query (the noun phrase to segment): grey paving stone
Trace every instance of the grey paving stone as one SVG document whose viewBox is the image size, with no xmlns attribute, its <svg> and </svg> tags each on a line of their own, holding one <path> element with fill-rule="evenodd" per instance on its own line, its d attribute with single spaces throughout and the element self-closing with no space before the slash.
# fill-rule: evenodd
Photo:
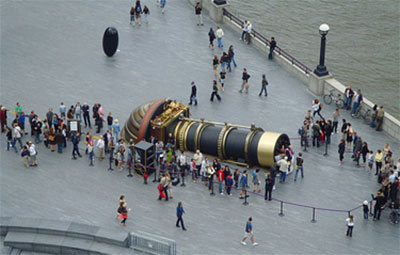
<svg viewBox="0 0 400 255">
<path fill-rule="evenodd" d="M 98 226 L 94 226 L 85 224 L 83 224 L 72 222 L 69 227 L 66 233 L 67 236 L 71 237 L 86 238 L 84 239 L 94 240 L 94 237 L 99 230 L 100 229 Z"/>
<path fill-rule="evenodd" d="M 56 235 L 48 234 L 37 234 L 34 240 L 33 249 L 33 251 L 37 252 L 41 252 L 53 254 L 60 254 L 61 252 L 61 246 L 64 242 L 65 236 Z"/>
<path fill-rule="evenodd" d="M 38 233 L 41 234 L 45 234 L 62 235 L 66 235 L 66 233 L 68 230 L 71 224 L 71 222 L 55 220 L 47 219 L 42 219 L 38 227 Z"/>
<path fill-rule="evenodd" d="M 95 241 L 102 242 L 119 246 L 126 247 L 127 247 L 128 237 L 128 233 L 120 232 L 113 231 L 104 229 L 105 228 L 100 228 L 98 232 L 95 234 L 94 239 Z"/>
<path fill-rule="evenodd" d="M 11 246 L 11 247 L 20 249 L 24 250 L 28 250 L 32 251 L 33 249 L 33 244 L 36 237 L 36 233 L 18 232 L 20 231 L 13 232 L 15 231 L 9 231 L 6 236 L 4 240 L 4 245 L 7 246 Z"/>
</svg>

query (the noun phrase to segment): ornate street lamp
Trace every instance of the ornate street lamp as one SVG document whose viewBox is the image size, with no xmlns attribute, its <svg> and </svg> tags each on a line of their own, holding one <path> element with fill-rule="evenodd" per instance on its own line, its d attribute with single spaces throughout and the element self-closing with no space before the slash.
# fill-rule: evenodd
<svg viewBox="0 0 400 255">
<path fill-rule="evenodd" d="M 320 60 L 319 64 L 315 70 L 314 69 L 314 73 L 318 76 L 324 76 L 329 74 L 325 65 L 324 66 L 325 56 L 326 38 L 326 34 L 327 36 L 329 30 L 329 26 L 326 24 L 321 24 L 319 28 L 319 32 L 321 36 L 320 58 Z"/>
</svg>

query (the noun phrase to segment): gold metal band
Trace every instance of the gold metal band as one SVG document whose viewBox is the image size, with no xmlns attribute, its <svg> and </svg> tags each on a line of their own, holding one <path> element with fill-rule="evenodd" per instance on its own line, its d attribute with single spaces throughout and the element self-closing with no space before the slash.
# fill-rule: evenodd
<svg viewBox="0 0 400 255">
<path fill-rule="evenodd" d="M 260 165 L 266 167 L 272 166 L 274 163 L 274 153 L 275 147 L 279 137 L 281 136 L 281 133 L 269 132 L 264 132 L 260 138 L 260 139 L 257 146 L 257 158 Z"/>
<path fill-rule="evenodd" d="M 191 121 L 187 122 L 188 124 L 183 127 L 182 130 L 181 135 L 182 133 L 184 134 L 183 137 L 182 141 L 183 145 L 183 147 L 185 151 L 188 150 L 187 145 L 187 136 L 189 131 L 191 127 L 191 126 L 195 124 L 195 122 L 189 122 Z"/>
<path fill-rule="evenodd" d="M 226 144 L 226 139 L 230 132 L 233 130 L 237 129 L 236 127 L 230 126 L 225 130 L 225 131 L 222 138 L 221 148 L 221 152 L 222 156 L 221 159 L 226 159 L 227 157 L 225 152 Z"/>
</svg>

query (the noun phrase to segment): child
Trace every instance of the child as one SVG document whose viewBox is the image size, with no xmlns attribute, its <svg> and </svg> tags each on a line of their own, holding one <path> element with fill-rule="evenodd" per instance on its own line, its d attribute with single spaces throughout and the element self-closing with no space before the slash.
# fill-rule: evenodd
<svg viewBox="0 0 400 255">
<path fill-rule="evenodd" d="M 143 10 L 145 23 L 148 24 L 148 15 L 150 15 L 150 12 L 147 6 L 145 4 Z"/>
<path fill-rule="evenodd" d="M 374 159 L 373 151 L 371 151 L 373 150 L 369 151 L 369 153 L 367 157 L 368 157 L 368 166 L 370 171 L 374 170 L 373 169 Z"/>
<path fill-rule="evenodd" d="M 226 77 L 226 74 L 225 69 L 221 69 L 223 70 L 220 72 L 219 80 L 220 78 L 221 88 L 223 92 L 224 90 L 224 81 Z"/>
<path fill-rule="evenodd" d="M 190 166 L 190 170 L 192 174 L 192 182 L 194 182 L 195 184 L 197 177 L 197 170 L 195 162 L 193 158 L 191 160 Z"/>
<path fill-rule="evenodd" d="M 364 215 L 364 219 L 368 219 L 368 213 L 369 211 L 368 202 L 366 199 L 363 203 L 363 209 Z"/>
</svg>

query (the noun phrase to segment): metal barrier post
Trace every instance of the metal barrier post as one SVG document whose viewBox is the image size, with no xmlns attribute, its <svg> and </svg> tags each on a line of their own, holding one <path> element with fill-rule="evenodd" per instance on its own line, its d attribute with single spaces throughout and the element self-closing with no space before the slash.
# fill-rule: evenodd
<svg viewBox="0 0 400 255">
<path fill-rule="evenodd" d="M 373 212 L 372 208 L 372 204 L 373 200 L 370 201 L 370 206 L 369 210 L 371 217 L 373 214 L 373 213 L 372 210 Z"/>
<path fill-rule="evenodd" d="M 153 182 L 157 182 L 157 168 L 155 168 L 154 173 L 154 178 L 152 182 L 155 183 Z"/>
<path fill-rule="evenodd" d="M 185 184 L 185 169 L 186 165 L 183 169 L 181 176 L 182 174 L 182 182 L 181 186 L 183 187 L 187 186 Z"/>
<path fill-rule="evenodd" d="M 281 201 L 280 204 L 280 211 L 279 216 L 281 216 L 281 217 L 285 215 L 283 212 L 283 201 Z"/>
<path fill-rule="evenodd" d="M 314 223 L 316 223 L 317 222 L 315 218 L 315 210 L 317 209 L 313 208 L 313 214 L 311 222 Z"/>
<path fill-rule="evenodd" d="M 214 190 L 214 184 L 213 179 L 208 180 L 211 182 L 211 191 L 210 195 L 213 196 L 215 195 Z"/>
<path fill-rule="evenodd" d="M 243 205 L 248 205 L 249 203 L 247 201 L 247 197 L 249 197 L 247 194 L 247 189 L 245 189 L 245 202 L 244 200 Z"/>
<path fill-rule="evenodd" d="M 351 211 L 348 211 L 348 216 L 352 215 L 351 214 Z"/>
</svg>

